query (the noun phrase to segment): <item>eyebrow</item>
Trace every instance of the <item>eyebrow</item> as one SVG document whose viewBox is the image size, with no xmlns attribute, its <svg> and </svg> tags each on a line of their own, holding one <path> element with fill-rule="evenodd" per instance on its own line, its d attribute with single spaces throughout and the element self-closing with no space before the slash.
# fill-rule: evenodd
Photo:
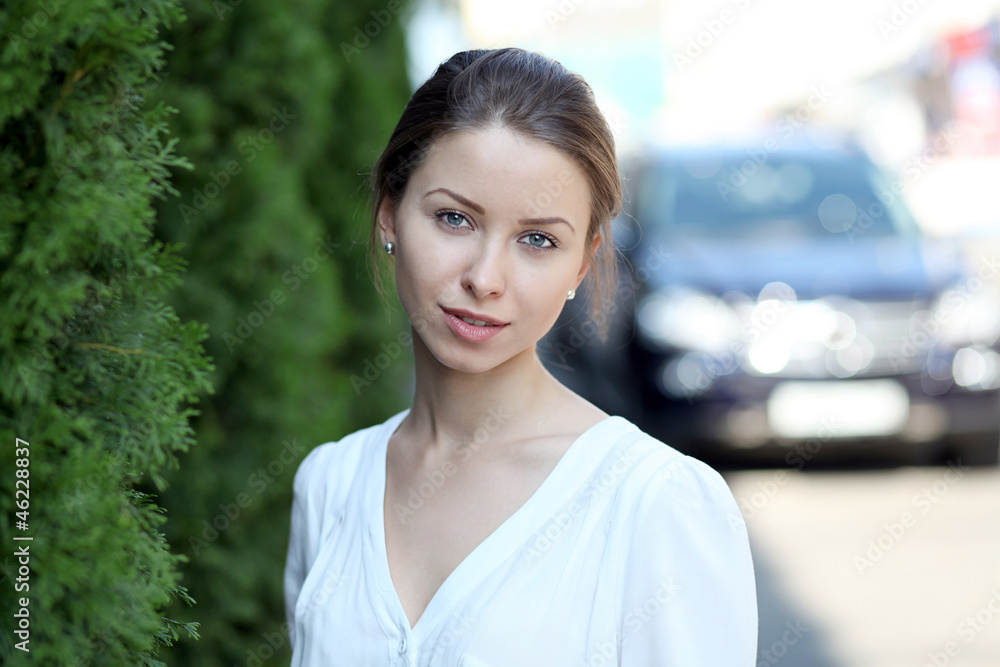
<svg viewBox="0 0 1000 667">
<path fill-rule="evenodd" d="M 485 208 L 460 195 L 446 188 L 438 188 L 427 192 L 424 196 L 425 198 L 436 193 L 443 193 L 448 195 L 460 203 L 472 209 L 480 214 L 485 214 Z M 562 223 L 567 225 L 575 232 L 573 225 L 563 218 L 559 217 L 549 217 L 545 218 L 523 218 L 518 221 L 522 225 L 545 224 L 553 224 Z"/>
<path fill-rule="evenodd" d="M 480 214 L 484 214 L 485 210 L 483 207 L 452 191 L 445 188 L 438 188 L 427 192 L 424 196 L 426 199 L 426 197 L 439 192 L 445 193 L 460 203 L 474 210 Z"/>
</svg>

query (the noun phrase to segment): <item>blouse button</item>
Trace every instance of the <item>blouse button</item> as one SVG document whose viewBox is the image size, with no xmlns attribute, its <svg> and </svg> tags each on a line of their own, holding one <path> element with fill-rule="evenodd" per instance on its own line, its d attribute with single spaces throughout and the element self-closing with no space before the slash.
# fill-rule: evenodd
<svg viewBox="0 0 1000 667">
<path fill-rule="evenodd" d="M 406 639 L 407 638 L 403 637 L 400 639 L 399 648 L 399 652 L 400 654 L 404 654 L 406 650 L 407 645 L 406 644 Z"/>
</svg>

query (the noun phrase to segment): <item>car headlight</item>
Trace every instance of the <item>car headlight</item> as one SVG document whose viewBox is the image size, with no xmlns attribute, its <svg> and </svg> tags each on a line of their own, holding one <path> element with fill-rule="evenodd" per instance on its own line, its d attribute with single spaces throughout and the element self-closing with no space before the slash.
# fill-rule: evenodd
<svg viewBox="0 0 1000 667">
<path fill-rule="evenodd" d="M 934 306 L 932 321 L 926 323 L 924 327 L 939 327 L 939 341 L 953 348 L 961 347 L 972 344 L 988 346 L 994 344 L 1000 336 L 1000 296 L 995 288 L 983 286 L 980 282 L 980 289 L 974 290 L 964 287 L 960 287 L 947 290 L 938 298 Z"/>
<path fill-rule="evenodd" d="M 960 386 L 973 390 L 988 390 L 1000 387 L 1000 355 L 995 350 L 980 346 L 972 346 L 959 349 L 953 358 L 952 371 L 956 383 Z"/>
<path fill-rule="evenodd" d="M 682 349 L 719 353 L 725 351 L 736 338 L 739 331 L 739 320 L 731 308 L 720 298 L 690 289 L 674 289 L 651 294 L 640 303 L 637 314 L 637 322 L 641 332 L 650 340 L 660 345 Z"/>
</svg>

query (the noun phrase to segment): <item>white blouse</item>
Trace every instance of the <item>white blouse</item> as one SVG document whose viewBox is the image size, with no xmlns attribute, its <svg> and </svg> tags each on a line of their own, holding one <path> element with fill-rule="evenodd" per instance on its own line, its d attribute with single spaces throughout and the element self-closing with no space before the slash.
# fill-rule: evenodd
<svg viewBox="0 0 1000 667">
<path fill-rule="evenodd" d="M 623 417 L 611 416 L 593 426 L 576 439 L 532 496 L 463 560 L 441 585 L 412 629 L 390 578 L 385 541 L 383 510 L 387 443 L 409 409 L 375 425 L 313 449 L 295 475 L 290 539 L 284 580 L 286 611 L 295 667 L 410 665 L 416 667 L 600 667 L 604 666 L 751 667 L 756 663 L 757 617 L 754 575 L 745 522 L 726 483 L 715 470 L 649 436 Z"/>
</svg>

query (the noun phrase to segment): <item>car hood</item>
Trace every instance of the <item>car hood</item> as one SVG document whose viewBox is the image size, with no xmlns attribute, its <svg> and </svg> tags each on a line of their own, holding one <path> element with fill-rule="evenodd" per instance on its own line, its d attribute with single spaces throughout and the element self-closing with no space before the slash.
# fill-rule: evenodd
<svg viewBox="0 0 1000 667">
<path fill-rule="evenodd" d="M 866 299 L 879 298 L 897 299 L 930 298 L 962 277 L 961 261 L 954 245 L 941 240 L 890 237 L 855 241 L 823 239 L 785 244 L 773 242 L 687 241 L 680 243 L 659 243 L 652 239 L 630 258 L 634 277 L 652 290 L 681 286 L 691 287 L 719 295 L 737 289 L 755 297 L 767 283 L 782 282 L 794 289 L 799 298 L 814 298 L 834 294 Z"/>
</svg>

